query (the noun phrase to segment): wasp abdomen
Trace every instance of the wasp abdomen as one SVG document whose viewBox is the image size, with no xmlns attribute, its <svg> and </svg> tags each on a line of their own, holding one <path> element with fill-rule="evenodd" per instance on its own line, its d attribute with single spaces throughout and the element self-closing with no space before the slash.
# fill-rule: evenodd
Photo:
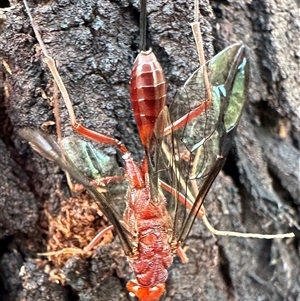
<svg viewBox="0 0 300 301">
<path fill-rule="evenodd" d="M 134 114 L 143 146 L 147 148 L 149 147 L 153 133 L 155 121 L 165 104 L 166 100 L 166 84 L 163 71 L 152 50 L 140 53 L 136 59 L 132 70 L 131 81 L 131 100 Z"/>
</svg>

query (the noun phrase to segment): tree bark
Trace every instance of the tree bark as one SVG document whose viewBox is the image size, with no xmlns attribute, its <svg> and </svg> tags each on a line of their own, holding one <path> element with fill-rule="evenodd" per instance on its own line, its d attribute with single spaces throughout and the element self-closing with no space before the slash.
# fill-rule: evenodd
<svg viewBox="0 0 300 301">
<path fill-rule="evenodd" d="M 230 44 L 243 41 L 252 53 L 252 72 L 248 103 L 242 117 L 232 151 L 223 170 L 216 180 L 205 202 L 208 218 L 216 229 L 266 233 L 295 232 L 297 238 L 278 240 L 262 240 L 225 237 L 215 237 L 197 220 L 186 243 L 189 263 L 184 266 L 177 257 L 170 269 L 165 300 L 298 300 L 300 294 L 299 221 L 299 186 L 300 108 L 298 98 L 300 94 L 299 59 L 299 8 L 294 1 L 232 1 L 201 1 L 200 6 L 202 30 L 207 60 Z M 91 257 L 85 259 L 73 257 L 63 263 L 59 272 L 56 265 L 40 258 L 37 253 L 44 252 L 49 241 L 45 234 L 51 220 L 45 211 L 55 217 L 59 216 L 69 195 L 64 173 L 53 164 L 36 154 L 18 135 L 18 130 L 25 127 L 38 129 L 42 124 L 47 132 L 55 135 L 55 127 L 48 122 L 54 120 L 52 102 L 53 92 L 50 72 L 42 61 L 35 37 L 22 3 L 11 1 L 11 6 L 2 13 L 0 49 L 1 66 L 0 115 L 1 180 L 0 191 L 0 248 L 1 300 L 130 300 L 124 285 L 133 276 L 117 238 L 112 242 L 99 246 Z M 34 18 L 40 30 L 50 56 L 54 58 L 73 102 L 76 116 L 86 126 L 122 140 L 137 160 L 141 158 L 142 152 L 129 101 L 130 71 L 138 51 L 139 37 L 139 14 L 138 1 L 50 0 L 39 3 L 28 1 Z M 193 21 L 192 1 L 148 1 L 148 39 L 165 72 L 168 86 L 168 99 L 172 99 L 178 89 L 198 66 L 198 60 L 189 23 Z M 72 131 L 66 110 L 61 104 L 61 120 L 63 136 L 71 135 Z M 50 281 L 49 271 L 59 279 L 66 279 L 57 283 Z M 105 149 L 115 157 L 116 151 L 111 148 Z"/>
</svg>

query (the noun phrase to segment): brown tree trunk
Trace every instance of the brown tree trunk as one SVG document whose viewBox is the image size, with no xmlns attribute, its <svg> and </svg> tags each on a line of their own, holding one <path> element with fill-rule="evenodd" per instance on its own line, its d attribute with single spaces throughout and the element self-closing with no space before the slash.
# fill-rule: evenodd
<svg viewBox="0 0 300 301">
<path fill-rule="evenodd" d="M 207 59 L 216 52 L 233 43 L 242 41 L 250 48 L 252 56 L 252 75 L 249 99 L 238 130 L 234 149 L 205 202 L 208 218 L 217 229 L 267 233 L 295 232 L 296 239 L 266 240 L 215 237 L 197 220 L 186 243 L 189 263 L 185 265 L 176 258 L 170 269 L 165 300 L 298 300 L 300 294 L 299 223 L 299 186 L 300 108 L 298 98 L 300 94 L 299 61 L 299 8 L 295 1 L 254 0 L 248 1 L 201 1 L 202 28 Z M 91 258 L 83 260 L 72 257 L 61 267 L 66 278 L 66 285 L 50 282 L 47 270 L 52 270 L 52 278 L 59 273 L 36 253 L 46 251 L 45 201 L 49 213 L 57 217 L 68 194 L 65 177 L 62 171 L 32 151 L 18 135 L 18 130 L 25 127 L 37 129 L 43 124 L 54 120 L 51 103 L 52 91 L 52 78 L 46 66 L 41 61 L 40 53 L 27 15 L 21 2 L 12 0 L 1 16 L 0 57 L 1 61 L 0 122 L 1 173 L 0 178 L 0 300 L 130 300 L 125 288 L 127 281 L 133 276 L 117 238 L 111 243 L 99 247 Z M 136 158 L 141 158 L 141 149 L 129 102 L 130 69 L 137 54 L 139 40 L 138 1 L 84 1 L 60 1 L 30 1 L 29 5 L 50 55 L 56 60 L 59 71 L 71 96 L 78 119 L 89 127 L 123 140 Z M 193 21 L 192 1 L 149 1 L 148 11 L 149 42 L 165 70 L 169 100 L 198 65 L 197 57 L 189 23 Z M 72 132 L 65 108 L 61 106 L 63 136 L 69 136 Z M 55 134 L 54 126 L 49 125 L 45 130 Z"/>
</svg>

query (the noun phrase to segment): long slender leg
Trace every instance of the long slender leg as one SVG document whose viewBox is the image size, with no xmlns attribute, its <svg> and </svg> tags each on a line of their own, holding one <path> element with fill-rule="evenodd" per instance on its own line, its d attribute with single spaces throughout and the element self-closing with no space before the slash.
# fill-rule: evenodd
<svg viewBox="0 0 300 301">
<path fill-rule="evenodd" d="M 202 218 L 205 225 L 208 229 L 211 232 L 215 235 L 220 236 L 229 236 L 238 237 L 249 238 L 270 239 L 274 239 L 278 238 L 279 239 L 293 237 L 295 236 L 294 233 L 278 234 L 266 234 L 248 233 L 244 233 L 232 231 L 221 231 L 214 229 L 207 219 L 205 212 L 204 207 L 202 206 L 198 213 L 198 217 Z M 160 184 L 162 188 L 163 188 L 174 196 L 176 196 L 180 202 L 184 204 L 188 209 L 191 209 L 193 205 L 193 202 L 185 197 L 185 196 L 170 186 L 166 183 L 160 180 Z"/>
<path fill-rule="evenodd" d="M 202 68 L 203 76 L 203 80 L 205 88 L 205 100 L 201 104 L 185 115 L 176 121 L 171 125 L 165 128 L 164 135 L 167 135 L 171 133 L 171 131 L 175 131 L 183 126 L 206 111 L 210 107 L 212 99 L 212 93 L 207 71 L 206 60 L 205 60 L 202 36 L 200 27 L 199 16 L 199 0 L 194 0 L 194 21 L 190 24 L 191 26 L 195 42 L 198 55 L 199 63 Z"/>
<path fill-rule="evenodd" d="M 59 145 L 61 145 L 62 137 L 61 126 L 60 119 L 59 100 L 59 94 L 58 87 L 54 79 L 53 86 L 53 105 L 54 109 L 53 109 L 55 121 L 56 129 L 57 141 Z M 76 192 L 76 191 L 78 188 L 78 186 L 74 185 L 72 182 L 70 174 L 66 171 L 65 172 L 65 173 L 68 185 L 71 192 Z M 63 151 L 61 155 L 64 156 L 64 155 Z"/>
<path fill-rule="evenodd" d="M 206 63 L 204 53 L 203 43 L 199 19 L 199 2 L 200 1 L 196 0 L 194 2 L 194 11 L 195 13 L 194 18 L 194 22 L 191 23 L 191 25 L 196 45 L 199 59 L 200 66 L 202 66 L 203 70 L 203 78 L 206 90 L 207 95 L 206 99 L 210 102 L 212 98 L 211 89 L 208 77 Z"/>
<path fill-rule="evenodd" d="M 28 6 L 26 0 L 23 0 L 26 9 L 28 14 L 31 21 L 32 27 L 34 31 L 39 44 L 42 50 L 44 56 L 44 60 L 48 66 L 62 95 L 63 99 L 68 111 L 72 127 L 78 133 L 90 139 L 101 143 L 115 146 L 123 155 L 123 158 L 125 162 L 125 169 L 130 170 L 129 175 L 130 179 L 134 185 L 142 185 L 143 180 L 130 154 L 124 144 L 120 141 L 114 138 L 108 136 L 89 129 L 77 122 L 69 95 L 55 65 L 54 61 L 48 54 L 37 27 L 32 17 Z"/>
<path fill-rule="evenodd" d="M 86 252 L 88 252 L 92 250 L 100 241 L 106 233 L 113 230 L 113 225 L 110 225 L 97 233 L 97 234 L 92 240 L 83 250 Z"/>
<path fill-rule="evenodd" d="M 113 230 L 113 225 L 110 225 L 103 229 L 98 232 L 97 234 L 87 246 L 82 249 L 78 248 L 65 248 L 58 251 L 48 252 L 42 253 L 38 253 L 38 255 L 43 256 L 56 256 L 64 254 L 71 254 L 75 255 L 78 254 L 78 255 L 87 253 L 93 250 L 94 247 L 98 245 L 101 240 L 108 232 Z"/>
<path fill-rule="evenodd" d="M 185 264 L 189 262 L 189 260 L 184 249 L 183 248 L 179 246 L 176 250 L 177 255 L 181 260 L 181 262 Z"/>
<path fill-rule="evenodd" d="M 89 129 L 85 127 L 76 121 L 75 115 L 69 95 L 61 78 L 58 72 L 53 59 L 49 56 L 45 46 L 43 42 L 37 26 L 34 21 L 31 14 L 26 0 L 23 0 L 25 7 L 30 19 L 32 27 L 34 31 L 39 44 L 42 50 L 44 57 L 44 61 L 48 66 L 62 95 L 62 97 L 67 108 L 72 126 L 75 131 L 80 134 L 94 141 L 106 144 L 112 145 L 118 148 L 121 153 L 127 154 L 128 152 L 124 144 L 120 141 L 116 139 L 97 132 Z"/>
</svg>

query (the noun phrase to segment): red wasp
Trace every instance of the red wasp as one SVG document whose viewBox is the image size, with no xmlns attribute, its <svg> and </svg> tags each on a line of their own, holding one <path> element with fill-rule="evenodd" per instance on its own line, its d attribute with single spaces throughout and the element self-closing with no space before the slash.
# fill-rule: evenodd
<svg viewBox="0 0 300 301">
<path fill-rule="evenodd" d="M 201 216 L 207 224 L 202 204 L 212 184 L 225 162 L 247 97 L 250 68 L 247 56 L 247 47 L 242 44 L 235 44 L 227 48 L 206 63 L 204 58 L 198 16 L 192 26 L 198 48 L 200 67 L 189 78 L 178 92 L 173 101 L 166 105 L 166 83 L 162 69 L 151 49 L 146 49 L 146 0 L 141 0 L 141 41 L 140 52 L 134 63 L 132 71 L 130 92 L 132 106 L 142 145 L 144 149 L 144 157 L 140 164 L 135 162 L 123 142 L 116 139 L 91 130 L 77 122 L 68 94 L 55 66 L 53 59 L 49 57 L 36 26 L 31 17 L 26 1 L 23 0 L 31 20 L 33 28 L 44 55 L 46 62 L 56 81 L 68 110 L 73 129 L 80 135 L 100 143 L 114 146 L 122 155 L 124 165 L 122 171 L 114 166 L 103 152 L 97 152 L 86 143 L 78 140 L 64 140 L 59 144 L 53 139 L 38 132 L 27 129 L 21 130 L 20 135 L 29 142 L 34 149 L 50 160 L 54 161 L 74 179 L 85 187 L 112 224 L 120 239 L 123 248 L 133 268 L 136 278 L 127 284 L 127 289 L 141 301 L 158 301 L 164 292 L 169 268 L 176 252 L 186 261 L 181 247 L 185 241 L 196 217 Z M 125 200 L 123 207 L 115 203 L 121 194 Z M 270 235 L 263 238 L 286 237 L 293 234 L 279 236 Z M 101 232 L 88 247 L 94 245 L 102 234 Z M 233 234 L 228 232 L 222 233 L 216 231 L 213 233 L 226 235 Z M 255 234 L 245 234 L 250 237 L 263 237 Z M 196 0 L 195 11 L 198 11 L 198 4 Z"/>
</svg>

